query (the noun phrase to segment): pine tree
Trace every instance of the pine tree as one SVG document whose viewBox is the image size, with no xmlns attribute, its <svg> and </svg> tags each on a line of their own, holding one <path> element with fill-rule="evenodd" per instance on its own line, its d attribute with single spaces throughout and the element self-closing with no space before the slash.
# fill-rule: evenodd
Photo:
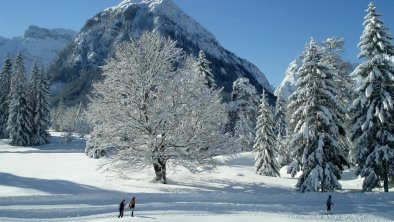
<svg viewBox="0 0 394 222">
<path fill-rule="evenodd" d="M 206 58 L 205 54 L 203 50 L 200 50 L 198 58 L 198 72 L 204 76 L 205 78 L 205 84 L 210 88 L 215 88 L 216 86 L 213 76 L 212 71 L 209 66 L 210 63 Z"/>
<path fill-rule="evenodd" d="M 9 96 L 10 99 L 9 104 L 9 117 L 7 123 L 7 129 L 9 133 L 10 144 L 17 146 L 26 146 L 31 145 L 31 121 L 32 117 L 28 99 L 28 83 L 25 74 L 24 62 L 23 61 L 22 54 L 18 54 L 15 61 L 11 82 L 11 90 Z"/>
<path fill-rule="evenodd" d="M 291 161 L 290 156 L 290 152 L 287 145 L 286 138 L 287 124 L 286 103 L 284 99 L 279 95 L 277 98 L 276 102 L 274 118 L 275 130 L 277 136 L 276 141 L 276 146 L 278 151 L 279 157 L 278 161 L 280 166 L 288 165 Z"/>
<path fill-rule="evenodd" d="M 255 167 L 255 173 L 262 175 L 275 177 L 280 175 L 279 172 L 279 167 L 276 158 L 277 151 L 275 145 L 275 134 L 274 129 L 273 116 L 271 108 L 268 103 L 265 93 L 265 90 L 263 92 L 259 108 L 260 108 L 256 128 L 256 135 L 254 147 L 254 151 L 257 153 L 255 159 L 256 160 Z"/>
<path fill-rule="evenodd" d="M 29 90 L 28 93 L 29 98 L 28 99 L 29 107 L 31 111 L 32 116 L 31 123 L 32 128 L 31 129 L 31 144 L 36 146 L 35 141 L 36 131 L 34 122 L 36 109 L 37 105 L 36 103 L 38 82 L 39 82 L 39 74 L 40 70 L 39 69 L 36 61 L 33 62 L 31 73 L 30 76 L 30 81 L 28 87 Z"/>
<path fill-rule="evenodd" d="M 39 69 L 35 62 L 32 69 L 30 87 L 30 106 L 32 110 L 32 136 L 31 141 L 33 145 L 40 145 L 48 143 L 50 135 L 47 130 L 49 129 L 50 125 L 50 113 L 49 102 L 48 79 L 44 71 Z"/>
<path fill-rule="evenodd" d="M 383 180 L 384 191 L 388 193 L 388 179 L 390 175 L 394 175 L 394 122 L 393 117 L 394 75 L 394 64 L 388 59 L 394 55 L 394 48 L 391 42 L 392 39 L 388 30 L 380 19 L 380 15 L 376 11 L 375 4 L 369 3 L 364 23 L 364 30 L 358 46 L 362 52 L 357 57 L 366 59 L 356 68 L 353 74 L 358 81 L 358 86 L 356 90 L 356 96 L 350 109 L 354 114 L 352 120 L 352 133 L 351 137 L 355 150 L 355 157 L 358 167 L 357 174 L 364 177 L 363 186 L 363 191 L 370 191 L 376 187 L 380 187 Z"/>
<path fill-rule="evenodd" d="M 3 66 L 2 70 L 0 74 L 0 138 L 8 138 L 8 133 L 6 129 L 7 128 L 7 124 L 9 112 L 9 97 L 11 81 L 12 73 L 12 65 L 11 58 L 7 55 L 4 59 Z"/>
<path fill-rule="evenodd" d="M 238 78 L 233 84 L 233 89 L 231 97 L 231 101 L 229 104 L 229 122 L 227 125 L 227 131 L 239 139 L 242 145 L 242 150 L 251 151 L 253 146 L 255 135 L 255 129 L 258 112 L 259 100 L 255 87 L 251 84 L 247 78 Z"/>
<path fill-rule="evenodd" d="M 338 91 L 336 96 L 340 99 L 343 104 L 347 107 L 350 102 L 352 98 L 352 94 L 353 90 L 352 85 L 353 84 L 349 74 L 353 71 L 350 63 L 343 60 L 340 54 L 343 50 L 344 42 L 344 38 L 328 38 L 322 42 L 322 49 L 324 56 L 322 60 L 326 62 L 332 66 L 334 75 L 334 81 L 337 86 Z"/>
<path fill-rule="evenodd" d="M 244 151 L 249 151 L 252 149 L 254 138 L 255 140 L 255 130 L 253 127 L 254 125 L 249 116 L 247 116 L 245 112 L 239 112 L 237 118 L 234 129 L 234 135 L 239 141 L 241 145 L 241 150 Z"/>
<path fill-rule="evenodd" d="M 324 55 L 322 60 L 330 64 L 333 69 L 334 79 L 335 84 L 337 89 L 336 96 L 341 102 L 345 107 L 349 107 L 350 102 L 353 98 L 353 91 L 354 87 L 349 74 L 353 71 L 351 65 L 343 60 L 340 55 L 343 50 L 344 42 L 344 38 L 328 38 L 322 42 L 322 50 Z M 339 142 L 342 149 L 348 153 L 351 146 L 348 136 L 349 133 L 345 130 L 340 129 L 340 133 Z M 343 124 L 347 130 L 350 128 L 350 119 L 351 113 L 346 114 L 344 113 L 337 113 L 340 115 L 340 119 L 344 120 Z"/>
<path fill-rule="evenodd" d="M 345 110 L 339 99 L 336 96 L 337 89 L 334 80 L 334 69 L 323 61 L 323 56 L 321 50 L 317 47 L 316 42 L 312 39 L 305 49 L 303 64 L 299 73 L 299 79 L 297 83 L 297 89 L 290 97 L 289 108 L 294 111 L 291 116 L 291 121 L 294 126 L 293 137 L 290 142 L 290 147 L 294 147 L 295 163 L 300 164 L 302 173 L 296 186 L 300 192 L 311 191 L 325 191 L 337 189 L 342 189 L 338 181 L 341 177 L 341 172 L 348 163 L 338 142 L 339 138 L 339 130 L 343 128 L 341 120 L 341 115 Z"/>
</svg>

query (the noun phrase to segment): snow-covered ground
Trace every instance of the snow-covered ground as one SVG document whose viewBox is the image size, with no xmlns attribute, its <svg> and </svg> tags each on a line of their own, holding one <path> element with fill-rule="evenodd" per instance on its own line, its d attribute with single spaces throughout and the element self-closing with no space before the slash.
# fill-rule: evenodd
<svg viewBox="0 0 394 222">
<path fill-rule="evenodd" d="M 362 180 L 354 176 L 354 172 L 350 169 L 344 173 L 344 178 L 341 182 L 344 190 L 333 193 L 299 193 L 293 189 L 297 180 L 284 173 L 282 168 L 282 178 L 274 178 L 255 175 L 253 171 L 254 157 L 253 153 L 244 153 L 227 161 L 223 160 L 217 169 L 209 172 L 191 173 L 180 167 L 168 171 L 168 185 L 157 183 L 154 179 L 153 168 L 138 172 L 127 168 L 120 174 L 100 168 L 100 160 L 88 158 L 84 153 L 85 140 L 75 140 L 69 144 L 62 144 L 60 134 L 55 133 L 51 144 L 37 147 L 9 147 L 4 140 L 0 142 L 0 221 L 141 221 L 180 222 L 186 221 L 195 222 L 246 221 L 250 222 L 273 221 L 394 221 L 394 201 L 393 188 L 389 194 L 378 191 L 371 193 L 359 192 Z M 137 196 L 136 217 L 131 218 L 128 208 L 123 219 L 116 218 L 119 201 L 125 198 L 127 203 L 133 195 Z M 333 195 L 333 215 L 325 215 L 325 200 L 329 194 Z"/>
</svg>

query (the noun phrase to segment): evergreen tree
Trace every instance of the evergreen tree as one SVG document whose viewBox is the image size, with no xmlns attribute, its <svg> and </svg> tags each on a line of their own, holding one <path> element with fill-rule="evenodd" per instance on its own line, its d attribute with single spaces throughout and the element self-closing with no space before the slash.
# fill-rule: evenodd
<svg viewBox="0 0 394 222">
<path fill-rule="evenodd" d="M 263 92 L 259 108 L 260 108 L 256 128 L 256 134 L 255 143 L 253 148 L 256 153 L 255 173 L 262 175 L 275 177 L 280 175 L 279 172 L 279 167 L 276 158 L 277 151 L 275 147 L 275 136 L 273 118 L 272 111 L 269 105 L 264 90 Z"/>
<path fill-rule="evenodd" d="M 324 56 L 322 60 L 330 64 L 333 69 L 334 81 L 336 85 L 337 91 L 336 96 L 341 102 L 345 107 L 349 107 L 349 104 L 353 97 L 353 91 L 354 87 L 349 74 L 353 71 L 350 63 L 345 61 L 341 58 L 340 54 L 343 50 L 344 42 L 344 38 L 327 38 L 322 44 L 322 49 Z M 348 153 L 351 145 L 348 136 L 349 133 L 341 128 L 339 140 L 340 145 L 342 149 Z M 344 120 L 343 124 L 347 130 L 350 128 L 350 117 L 351 113 L 346 114 L 341 112 L 337 114 L 340 115 L 340 119 Z"/>
<path fill-rule="evenodd" d="M 355 149 L 355 159 L 358 166 L 357 174 L 364 177 L 363 186 L 363 191 L 370 191 L 376 187 L 380 187 L 383 180 L 384 191 L 388 192 L 388 179 L 390 175 L 394 175 L 394 122 L 393 117 L 394 75 L 394 64 L 388 59 L 394 55 L 394 48 L 391 42 L 391 38 L 388 30 L 380 19 L 380 14 L 377 14 L 374 3 L 369 3 L 364 23 L 364 30 L 358 46 L 362 52 L 357 57 L 366 59 L 356 68 L 353 74 L 358 81 L 358 86 L 356 90 L 356 96 L 350 109 L 354 114 L 352 120 L 352 134 L 351 138 Z"/>
<path fill-rule="evenodd" d="M 341 115 L 345 110 L 341 102 L 336 96 L 337 89 L 334 80 L 334 69 L 323 60 L 323 56 L 321 50 L 317 47 L 316 42 L 312 39 L 305 49 L 303 64 L 299 72 L 299 79 L 297 83 L 297 89 L 290 97 L 289 108 L 294 111 L 291 116 L 291 121 L 294 126 L 293 138 L 290 142 L 290 147 L 294 147 L 295 163 L 300 164 L 302 173 L 296 186 L 300 192 L 309 191 L 325 191 L 337 189 L 341 189 L 341 185 L 337 182 L 341 177 L 341 172 L 348 163 L 339 144 L 339 131 L 343 128 L 342 123 Z"/>
<path fill-rule="evenodd" d="M 15 63 L 13 68 L 13 72 L 11 80 L 11 88 L 9 96 L 10 99 L 9 104 L 9 117 L 7 123 L 7 129 L 9 133 L 10 144 L 17 146 L 26 146 L 31 145 L 31 122 L 32 116 L 31 111 L 29 107 L 28 94 L 28 83 L 25 74 L 24 62 L 23 61 L 22 54 L 18 54 L 16 58 Z"/>
<path fill-rule="evenodd" d="M 34 140 L 35 136 L 35 127 L 34 123 L 36 107 L 37 106 L 36 102 L 37 94 L 37 88 L 39 80 L 39 75 L 40 70 L 39 69 L 36 61 L 33 62 L 31 73 L 30 76 L 30 81 L 28 87 L 29 91 L 28 92 L 28 101 L 32 116 L 31 123 L 32 128 L 31 129 L 31 143 L 32 145 L 36 145 Z"/>
<path fill-rule="evenodd" d="M 286 140 L 287 124 L 286 103 L 284 99 L 279 95 L 277 98 L 276 102 L 274 118 L 275 130 L 277 136 L 276 141 L 276 145 L 278 152 L 279 156 L 278 161 L 280 166 L 288 165 L 291 161 L 290 156 L 290 152 L 288 148 Z"/>
<path fill-rule="evenodd" d="M 229 122 L 227 125 L 227 131 L 239 139 L 242 145 L 242 150 L 251 151 L 253 146 L 255 135 L 255 129 L 258 112 L 259 100 L 255 87 L 248 82 L 250 81 L 246 78 L 238 78 L 233 84 L 233 89 L 231 97 L 231 101 L 229 104 Z"/>
<path fill-rule="evenodd" d="M 8 133 L 6 129 L 7 128 L 7 124 L 9 112 L 9 97 L 11 81 L 12 73 L 12 65 L 11 58 L 7 55 L 4 59 L 3 66 L 2 70 L 0 74 L 0 138 L 8 138 Z"/>
<path fill-rule="evenodd" d="M 237 120 L 235 124 L 234 133 L 235 136 L 239 141 L 241 145 L 241 150 L 244 151 L 249 151 L 251 150 L 253 146 L 253 142 L 255 138 L 255 130 L 253 127 L 254 125 L 249 116 L 247 116 L 245 112 L 239 112 L 237 118 Z"/>
<path fill-rule="evenodd" d="M 351 89 L 352 82 L 349 74 L 353 71 L 350 63 L 343 60 L 340 54 L 343 50 L 344 44 L 344 38 L 328 38 L 322 42 L 322 48 L 324 55 L 323 60 L 330 64 L 334 70 L 334 80 L 336 84 L 339 91 L 338 91 L 337 95 L 346 106 L 351 99 L 352 95 L 352 87 Z"/>
<path fill-rule="evenodd" d="M 32 69 L 30 86 L 31 90 L 30 95 L 30 101 L 32 112 L 32 136 L 31 141 L 33 145 L 40 145 L 48 143 L 50 135 L 47 130 L 49 129 L 50 125 L 50 113 L 49 102 L 48 79 L 44 71 L 39 69 L 35 62 Z"/>
<path fill-rule="evenodd" d="M 205 78 L 205 84 L 210 88 L 215 88 L 216 86 L 213 76 L 212 71 L 209 66 L 210 63 L 206 58 L 205 54 L 203 50 L 200 50 L 198 57 L 198 72 L 204 76 Z"/>
</svg>

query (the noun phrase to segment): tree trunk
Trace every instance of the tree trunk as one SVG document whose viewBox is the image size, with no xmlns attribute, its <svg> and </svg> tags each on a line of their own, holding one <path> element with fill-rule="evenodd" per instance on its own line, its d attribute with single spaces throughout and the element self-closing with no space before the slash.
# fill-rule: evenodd
<svg viewBox="0 0 394 222">
<path fill-rule="evenodd" d="M 166 184 L 166 160 L 160 159 L 159 158 L 155 164 L 154 162 L 154 168 L 156 176 L 156 180 L 159 181 L 160 179 L 162 183 L 165 184 Z"/>
<path fill-rule="evenodd" d="M 388 192 L 389 191 L 388 184 L 388 176 L 387 165 L 389 164 L 385 163 L 383 167 L 383 171 L 384 183 L 384 192 Z"/>
</svg>

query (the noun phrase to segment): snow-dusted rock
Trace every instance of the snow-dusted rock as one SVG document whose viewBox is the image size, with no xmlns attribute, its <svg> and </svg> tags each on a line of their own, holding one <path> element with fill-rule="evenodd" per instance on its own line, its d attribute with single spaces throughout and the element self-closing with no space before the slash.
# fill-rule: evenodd
<svg viewBox="0 0 394 222">
<path fill-rule="evenodd" d="M 296 86 L 298 78 L 298 72 L 302 64 L 302 60 L 303 59 L 300 58 L 293 60 L 289 65 L 285 73 L 285 76 L 280 85 L 276 88 L 275 92 L 275 96 L 281 96 L 286 102 L 288 98 L 296 89 Z"/>
</svg>

